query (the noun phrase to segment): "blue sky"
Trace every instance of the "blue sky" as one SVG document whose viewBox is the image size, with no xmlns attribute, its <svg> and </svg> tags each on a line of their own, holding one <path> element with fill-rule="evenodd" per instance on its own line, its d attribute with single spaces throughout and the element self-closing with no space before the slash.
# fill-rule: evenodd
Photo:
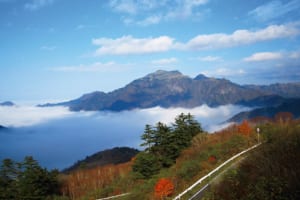
<svg viewBox="0 0 300 200">
<path fill-rule="evenodd" d="M 98 90 L 108 92 L 123 86 L 133 80 L 160 69 L 167 70 L 178 70 L 187 75 L 193 77 L 201 73 L 211 77 L 226 78 L 241 84 L 268 84 L 278 82 L 300 81 L 300 0 L 253 0 L 249 1 L 239 0 L 82 0 L 0 0 L 0 101 L 10 100 L 18 102 L 25 101 L 35 101 L 40 102 L 66 100 L 76 98 L 86 93 Z"/>
</svg>

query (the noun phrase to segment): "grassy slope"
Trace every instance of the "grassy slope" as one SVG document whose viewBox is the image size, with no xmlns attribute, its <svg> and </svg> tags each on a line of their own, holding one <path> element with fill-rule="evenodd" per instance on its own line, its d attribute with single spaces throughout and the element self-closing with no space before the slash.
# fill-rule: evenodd
<svg viewBox="0 0 300 200">
<path fill-rule="evenodd" d="M 175 186 L 172 197 L 181 192 L 198 179 L 235 154 L 245 149 L 255 143 L 255 134 L 248 137 L 239 134 L 236 127 L 232 127 L 228 129 L 218 133 L 206 135 L 199 135 L 194 138 L 191 147 L 183 151 L 180 157 L 177 159 L 176 164 L 169 168 L 161 170 L 159 174 L 148 180 L 137 179 L 135 175 L 130 172 L 126 175 L 111 182 L 112 183 L 103 188 L 86 195 L 83 199 L 98 198 L 122 193 L 131 192 L 131 195 L 120 198 L 121 199 L 155 199 L 154 188 L 157 181 L 161 178 L 170 178 Z M 209 156 L 216 156 L 216 161 L 209 161 Z"/>
<path fill-rule="evenodd" d="M 174 185 L 174 194 L 166 199 L 171 199 L 181 192 L 200 178 L 229 158 L 233 155 L 247 148 L 257 142 L 255 133 L 253 130 L 250 136 L 245 136 L 239 133 L 237 127 L 231 127 L 215 134 L 199 135 L 194 138 L 191 146 L 182 152 L 174 165 L 169 168 L 161 170 L 159 174 L 148 180 L 138 179 L 130 170 L 133 162 L 127 163 L 125 168 L 118 165 L 108 168 L 111 172 L 115 170 L 108 179 L 101 187 L 91 188 L 85 188 L 85 192 L 80 197 L 71 199 L 95 199 L 123 193 L 130 192 L 130 195 L 119 198 L 124 200 L 128 199 L 155 199 L 154 190 L 155 185 L 160 178 L 167 178 L 171 179 Z M 265 140 L 267 141 L 259 151 L 252 156 L 247 157 L 241 166 L 247 171 L 249 167 L 254 167 L 250 174 L 243 174 L 242 178 L 242 182 L 221 182 L 215 189 L 216 193 L 212 192 L 207 199 L 244 199 L 235 197 L 225 198 L 221 197 L 221 192 L 216 189 L 225 188 L 224 185 L 228 186 L 232 186 L 232 184 L 239 183 L 243 188 L 246 183 L 254 185 L 252 181 L 258 181 L 260 189 L 259 192 L 268 195 L 263 193 L 267 187 L 281 191 L 281 188 L 286 189 L 291 187 L 285 180 L 291 181 L 286 177 L 296 177 L 293 181 L 299 189 L 299 170 L 293 170 L 297 165 L 296 169 L 300 169 L 299 141 L 299 122 L 287 123 L 281 122 L 276 124 L 268 125 L 261 125 L 261 131 Z M 271 180 L 271 184 L 263 185 L 265 180 L 258 180 L 254 178 L 255 171 L 263 174 L 270 171 L 269 177 L 276 177 Z M 275 167 L 278 173 L 283 173 L 285 178 L 283 183 L 281 179 L 276 179 L 277 175 L 273 176 L 270 169 L 273 165 L 271 161 L 278 164 Z M 225 194 L 234 194 L 238 191 L 243 191 L 240 189 L 229 188 L 225 190 Z M 236 174 L 237 168 L 229 172 L 229 175 L 225 175 L 225 178 L 229 176 L 231 181 L 236 177 L 231 174 Z M 210 156 L 215 156 L 216 160 L 212 162 L 208 160 Z M 80 175 L 84 177 L 84 173 L 88 174 L 88 171 L 82 171 Z M 251 194 L 255 195 L 255 190 L 249 186 L 252 192 Z M 288 167 L 281 167 L 285 162 Z M 286 158 L 287 151 L 289 155 L 293 156 Z M 293 173 L 296 175 L 292 176 L 289 172 Z M 273 155 L 272 152 L 279 153 Z M 278 145 L 282 147 L 278 149 Z M 295 148 L 290 148 L 294 145 Z"/>
<path fill-rule="evenodd" d="M 263 126 L 263 134 L 266 142 L 256 151 L 249 155 L 241 165 L 236 169 L 229 171 L 221 182 L 212 188 L 211 193 L 207 195 L 206 199 L 215 200 L 223 200 L 242 199 L 246 200 L 259 199 L 269 200 L 278 199 L 286 199 L 293 200 L 300 199 L 300 121 L 293 121 L 295 122 L 271 124 Z"/>
</svg>

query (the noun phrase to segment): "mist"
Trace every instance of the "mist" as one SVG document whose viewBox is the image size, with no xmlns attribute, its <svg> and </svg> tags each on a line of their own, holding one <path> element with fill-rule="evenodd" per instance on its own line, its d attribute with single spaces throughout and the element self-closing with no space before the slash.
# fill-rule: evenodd
<svg viewBox="0 0 300 200">
<path fill-rule="evenodd" d="M 191 113 L 202 126 L 204 130 L 211 132 L 215 131 L 226 126 L 223 122 L 237 113 L 242 111 L 249 110 L 249 108 L 231 105 L 221 106 L 213 108 L 205 105 L 191 109 L 179 108 L 171 108 L 167 109 L 158 107 L 119 112 L 72 112 L 64 107 L 43 108 L 26 106 L 0 107 L 0 124 L 10 128 L 5 131 L 0 131 L 0 159 L 11 158 L 18 161 L 22 161 L 25 156 L 30 155 L 34 157 L 41 165 L 50 169 L 56 168 L 63 169 L 71 165 L 78 160 L 83 159 L 87 156 L 102 150 L 119 146 L 127 146 L 135 148 L 139 148 L 141 142 L 140 138 L 146 124 L 153 125 L 159 121 L 170 125 L 174 120 L 175 117 L 181 113 Z"/>
</svg>

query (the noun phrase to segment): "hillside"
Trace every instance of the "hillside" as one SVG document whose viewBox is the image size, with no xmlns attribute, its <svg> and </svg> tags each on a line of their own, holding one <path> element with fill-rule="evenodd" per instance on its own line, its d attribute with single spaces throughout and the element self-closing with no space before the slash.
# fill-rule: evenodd
<svg viewBox="0 0 300 200">
<path fill-rule="evenodd" d="M 300 96 L 300 84 L 284 84 L 284 88 L 292 87 L 289 93 L 284 93 L 285 89 L 279 89 L 281 84 L 277 85 L 276 90 L 274 87 L 254 86 L 244 86 L 236 84 L 228 80 L 224 79 L 209 78 L 201 74 L 193 78 L 184 75 L 177 71 L 164 71 L 160 70 L 133 81 L 122 88 L 106 93 L 97 91 L 84 95 L 77 99 L 56 104 L 47 104 L 39 106 L 59 106 L 57 105 L 68 106 L 72 111 L 89 110 L 104 110 L 117 111 L 128 110 L 138 108 L 148 108 L 157 106 L 164 107 L 183 107 L 190 108 L 199 106 L 205 104 L 212 107 L 221 105 L 232 104 L 236 104 L 256 106 L 275 104 L 282 100 L 283 97 L 295 97 Z"/>
<path fill-rule="evenodd" d="M 267 94 L 272 95 L 276 94 L 287 98 L 300 98 L 299 87 L 300 89 L 300 82 L 296 82 L 296 83 L 279 83 L 268 85 L 246 85 L 245 87 L 260 91 Z"/>
<path fill-rule="evenodd" d="M 187 134 L 179 134 L 184 132 L 195 132 L 195 120 L 188 120 L 186 125 L 182 124 L 182 119 L 187 119 L 188 115 L 182 115 L 174 121 L 178 124 L 170 128 L 161 123 L 151 126 L 146 126 L 144 135 L 142 137 L 144 141 L 142 145 L 146 147 L 145 151 L 141 152 L 133 159 L 126 163 L 85 168 L 58 175 L 56 170 L 50 172 L 40 167 L 32 157 L 26 157 L 22 163 L 24 168 L 20 168 L 20 163 L 9 159 L 3 160 L 2 175 L 0 189 L 3 199 L 10 199 L 10 197 L 18 197 L 12 199 L 18 199 L 25 195 L 32 195 L 34 190 L 39 192 L 33 196 L 39 199 L 46 196 L 50 199 L 72 200 L 95 199 L 103 198 L 121 194 L 127 194 L 119 199 L 141 199 L 172 199 L 207 174 L 218 167 L 228 159 L 258 142 L 256 130 L 258 125 L 261 130 L 260 139 L 263 143 L 257 148 L 234 162 L 235 167 L 224 168 L 224 173 L 220 172 L 218 180 L 211 185 L 210 192 L 206 193 L 206 199 L 214 200 L 241 199 L 265 199 L 269 200 L 278 199 L 288 199 L 295 200 L 299 199 L 300 175 L 299 157 L 300 139 L 299 120 L 292 120 L 266 123 L 257 125 L 246 122 L 234 125 L 213 134 L 202 132 L 197 134 L 192 138 Z M 179 136 L 188 139 L 188 145 L 174 157 L 167 157 L 174 154 L 173 148 L 181 144 L 179 140 L 175 139 Z M 185 194 L 182 199 L 188 199 L 207 183 L 203 181 L 203 185 L 197 185 L 195 189 Z M 85 159 L 92 161 L 97 158 L 96 154 Z M 139 176 L 146 172 L 151 172 L 150 176 Z M 171 162 L 166 163 L 167 158 L 176 159 Z M 116 148 L 117 152 L 123 148 Z M 168 133 L 166 138 L 163 133 Z M 213 175 L 210 180 L 215 180 Z M 136 165 L 140 166 L 137 171 Z M 23 190 L 24 186 L 29 189 Z M 186 129 L 181 129 L 187 125 Z M 42 192 L 47 189 L 47 193 Z"/>
<path fill-rule="evenodd" d="M 232 122 L 240 122 L 244 120 L 246 120 L 257 117 L 267 117 L 271 118 L 275 116 L 277 113 L 282 112 L 288 112 L 292 114 L 295 118 L 299 118 L 300 116 L 300 100 L 299 98 L 297 99 L 287 99 L 283 101 L 280 105 L 276 106 L 271 106 L 267 107 L 259 108 L 249 111 L 239 113 L 227 121 Z"/>
<path fill-rule="evenodd" d="M 210 192 L 205 199 L 216 200 L 222 200 L 243 199 L 247 200 L 256 199 L 272 200 L 277 199 L 283 199 L 296 200 L 300 199 L 300 194 L 299 190 L 300 186 L 300 136 L 299 121 L 295 121 L 288 124 L 278 125 L 280 124 L 266 125 L 261 127 L 264 132 L 265 142 L 258 150 L 251 153 L 240 165 L 237 169 L 233 169 L 226 173 L 222 181 L 212 187 Z"/>
<path fill-rule="evenodd" d="M 182 122 L 177 117 L 176 123 L 181 124 L 180 126 L 174 129 L 158 123 L 145 129 L 145 134 L 141 137 L 145 140 L 143 144 L 147 149 L 139 154 L 131 162 L 119 165 L 93 168 L 72 172 L 66 176 L 63 189 L 64 193 L 72 199 L 97 199 L 124 193 L 129 193 L 131 194 L 120 199 L 158 199 L 155 192 L 156 184 L 161 180 L 169 180 L 174 186 L 172 190 L 168 195 L 175 196 L 198 179 L 232 156 L 257 142 L 255 132 L 246 133 L 239 131 L 239 126 L 235 126 L 214 134 L 208 134 L 204 132 L 198 134 L 193 138 L 189 137 L 189 134 L 179 134 L 184 130 L 186 133 L 196 131 L 193 119 L 187 129 L 182 129 Z M 173 156 L 178 145 L 182 145 L 178 139 L 174 140 L 177 136 L 191 140 L 180 153 Z M 181 115 L 180 119 L 184 119 L 185 115 Z M 161 132 L 166 133 L 161 136 Z"/>
<path fill-rule="evenodd" d="M 135 149 L 127 147 L 116 147 L 116 148 L 104 150 L 96 153 L 90 156 L 88 156 L 84 159 L 76 162 L 75 164 L 68 168 L 64 170 L 63 171 L 63 172 L 68 173 L 75 171 L 79 169 L 85 169 L 112 164 L 118 164 L 127 162 L 131 160 L 139 151 Z"/>
</svg>

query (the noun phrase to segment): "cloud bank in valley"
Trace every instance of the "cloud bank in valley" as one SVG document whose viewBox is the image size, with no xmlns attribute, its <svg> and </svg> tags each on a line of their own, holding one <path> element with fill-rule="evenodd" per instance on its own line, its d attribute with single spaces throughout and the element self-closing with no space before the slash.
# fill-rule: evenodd
<svg viewBox="0 0 300 200">
<path fill-rule="evenodd" d="M 25 106 L 14 106 L 10 107 L 6 106 L 0 106 L 0 124 L 4 126 L 13 127 L 25 127 L 37 125 L 44 123 L 50 123 L 54 120 L 55 121 L 67 119 L 79 118 L 83 120 L 87 118 L 97 120 L 110 120 L 116 123 L 121 122 L 128 121 L 128 123 L 140 123 L 143 125 L 149 123 L 153 124 L 159 121 L 168 124 L 172 123 L 177 115 L 181 113 L 190 113 L 205 127 L 207 131 L 215 131 L 209 127 L 221 123 L 237 113 L 249 109 L 244 107 L 233 105 L 226 105 L 213 108 L 205 105 L 193 108 L 166 108 L 156 107 L 145 109 L 138 109 L 127 111 L 118 112 L 100 111 L 99 112 L 93 111 L 89 111 L 73 112 L 69 111 L 67 107 L 47 107 Z"/>
<path fill-rule="evenodd" d="M 0 131 L 0 160 L 8 157 L 17 160 L 22 160 L 24 156 L 31 155 L 41 163 L 45 167 L 62 169 L 71 165 L 76 161 L 101 150 L 111 148 L 117 146 L 128 146 L 138 148 L 141 142 L 140 137 L 144 130 L 145 125 L 149 124 L 153 125 L 160 121 L 170 125 L 180 113 L 191 113 L 201 123 L 203 128 L 208 131 L 213 131 L 220 128 L 220 123 L 226 120 L 234 114 L 248 108 L 230 105 L 213 108 L 205 105 L 191 109 L 181 108 L 169 108 L 169 109 L 157 107 L 146 109 L 138 109 L 129 111 L 117 112 L 71 112 L 67 108 L 61 107 L 37 108 L 39 107 L 0 107 L 0 125 L 12 127 L 9 131 Z"/>
<path fill-rule="evenodd" d="M 14 127 L 29 126 L 49 121 L 49 120 L 54 119 L 63 118 L 71 115 L 71 114 L 66 107 L 44 107 L 46 108 L 31 106 L 0 106 L 0 124 L 4 126 Z"/>
</svg>

